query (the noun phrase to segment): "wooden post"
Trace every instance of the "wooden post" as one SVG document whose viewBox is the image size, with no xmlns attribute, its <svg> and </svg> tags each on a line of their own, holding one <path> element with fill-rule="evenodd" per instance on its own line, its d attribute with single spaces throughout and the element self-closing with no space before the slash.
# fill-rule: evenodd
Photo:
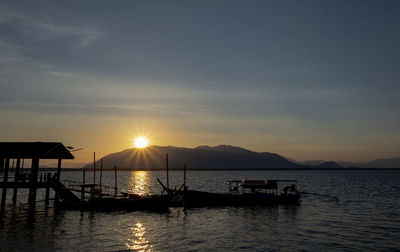
<svg viewBox="0 0 400 252">
<path fill-rule="evenodd" d="M 96 163 L 95 165 L 96 160 L 95 156 L 95 152 L 94 153 L 94 154 L 93 158 L 94 156 L 93 171 L 93 186 L 91 188 L 91 198 L 93 199 L 95 196 L 95 190 L 96 188 L 95 189 L 96 180 L 95 182 L 96 178 Z"/>
<path fill-rule="evenodd" d="M 184 166 L 184 183 L 186 183 L 186 163 Z"/>
<path fill-rule="evenodd" d="M 18 182 L 19 178 L 20 174 L 19 176 L 20 164 L 20 158 L 17 159 L 17 160 L 15 172 L 14 177 L 14 184 L 13 198 L 12 200 L 14 205 L 16 203 L 17 199 Z"/>
<path fill-rule="evenodd" d="M 14 171 L 14 168 L 15 160 L 13 157 L 12 162 L 11 169 L 11 173 L 15 172 Z"/>
<path fill-rule="evenodd" d="M 99 184 L 100 190 L 101 192 L 102 181 L 102 177 L 103 163 L 103 158 L 101 159 L 100 174 L 100 179 Z"/>
<path fill-rule="evenodd" d="M 4 158 L 0 158 L 0 174 L 4 173 L 3 172 L 4 166 Z"/>
<path fill-rule="evenodd" d="M 118 187 L 117 186 L 117 168 L 116 164 L 114 168 L 115 182 L 115 196 L 117 196 Z"/>
<path fill-rule="evenodd" d="M 48 205 L 49 203 L 50 185 L 49 187 L 49 185 L 51 178 L 51 173 L 47 173 L 47 176 L 45 176 L 46 188 L 45 201 L 45 205 Z"/>
<path fill-rule="evenodd" d="M 186 181 L 186 173 L 187 167 L 185 163 L 184 168 L 184 182 L 183 186 L 185 187 L 183 187 L 185 194 L 187 190 Z"/>
<path fill-rule="evenodd" d="M 81 189 L 81 201 L 84 201 L 85 191 L 85 170 L 86 170 L 84 166 L 83 171 L 83 183 Z"/>
<path fill-rule="evenodd" d="M 5 164 L 3 176 L 3 185 L 2 194 L 1 205 L 2 209 L 4 207 L 6 202 L 7 188 L 8 175 L 9 165 L 9 159 L 8 157 L 5 161 Z"/>
<path fill-rule="evenodd" d="M 24 163 L 24 159 L 22 159 L 21 173 L 22 175 L 23 173 Z"/>
<path fill-rule="evenodd" d="M 57 180 L 61 181 L 60 180 L 61 172 L 61 167 L 62 159 L 58 159 L 57 168 Z"/>
<path fill-rule="evenodd" d="M 60 181 L 61 175 L 61 171 L 62 159 L 58 159 L 57 166 L 56 176 L 56 180 Z M 48 179 L 46 183 L 46 197 L 47 195 L 47 189 L 49 186 L 50 181 L 51 181 L 50 177 L 48 177 Z M 55 193 L 55 198 L 57 202 L 59 198 L 59 194 L 57 190 Z M 45 198 L 46 205 L 48 204 L 48 200 L 47 199 L 47 203 Z"/>
<path fill-rule="evenodd" d="M 93 171 L 93 186 L 94 186 L 96 182 L 95 183 L 96 175 L 96 166 L 95 162 L 96 162 L 95 156 L 95 152 L 94 151 L 94 155 L 93 158 L 94 156 Z"/>
<path fill-rule="evenodd" d="M 169 189 L 169 173 L 168 158 L 168 153 L 166 153 L 166 171 L 167 179 L 166 177 L 167 183 L 167 189 Z"/>
<path fill-rule="evenodd" d="M 32 159 L 31 176 L 31 185 L 29 195 L 29 202 L 31 205 L 35 205 L 36 201 L 37 185 L 38 174 L 39 166 L 39 158 L 34 158 Z"/>
</svg>

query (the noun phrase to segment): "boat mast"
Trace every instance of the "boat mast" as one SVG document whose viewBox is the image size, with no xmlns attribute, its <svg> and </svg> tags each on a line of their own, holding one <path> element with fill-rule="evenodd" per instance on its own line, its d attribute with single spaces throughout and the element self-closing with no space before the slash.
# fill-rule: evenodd
<svg viewBox="0 0 400 252">
<path fill-rule="evenodd" d="M 166 153 L 166 168 L 167 182 L 167 189 L 169 189 L 169 174 L 168 159 L 168 153 Z"/>
<path fill-rule="evenodd" d="M 95 185 L 96 181 L 95 183 L 96 175 L 96 166 L 95 162 L 96 162 L 95 156 L 95 152 L 94 151 L 94 155 L 93 158 L 94 156 L 93 171 L 93 186 L 95 186 Z"/>
<path fill-rule="evenodd" d="M 117 196 L 117 190 L 118 192 L 117 188 L 118 190 L 117 183 L 117 167 L 115 163 L 114 172 L 115 178 L 114 176 L 115 184 L 115 196 Z"/>
<path fill-rule="evenodd" d="M 81 194 L 81 198 L 82 202 L 84 200 L 85 188 L 85 173 L 86 169 L 84 166 L 83 171 L 83 180 Z"/>
<path fill-rule="evenodd" d="M 184 184 L 186 187 L 186 163 L 184 166 Z"/>
<path fill-rule="evenodd" d="M 102 183 L 102 178 L 103 164 L 103 158 L 101 159 L 100 174 L 100 178 L 99 185 L 101 191 Z"/>
</svg>

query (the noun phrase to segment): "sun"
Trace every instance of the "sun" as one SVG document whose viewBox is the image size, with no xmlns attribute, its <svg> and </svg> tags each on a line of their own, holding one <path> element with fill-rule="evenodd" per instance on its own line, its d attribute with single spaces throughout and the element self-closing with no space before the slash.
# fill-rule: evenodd
<svg viewBox="0 0 400 252">
<path fill-rule="evenodd" d="M 148 140 L 144 137 L 137 137 L 134 141 L 134 146 L 137 148 L 143 148 L 147 147 L 148 143 Z"/>
</svg>

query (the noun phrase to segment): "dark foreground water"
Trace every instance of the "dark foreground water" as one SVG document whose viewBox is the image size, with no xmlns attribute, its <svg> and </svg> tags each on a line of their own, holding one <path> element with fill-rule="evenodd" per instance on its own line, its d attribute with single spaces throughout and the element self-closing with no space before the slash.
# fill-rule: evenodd
<svg viewBox="0 0 400 252">
<path fill-rule="evenodd" d="M 304 195 L 301 206 L 257 207 L 246 208 L 242 207 L 205 208 L 190 209 L 172 208 L 167 213 L 147 212 L 114 212 L 110 213 L 70 211 L 56 211 L 52 205 L 46 207 L 40 201 L 33 212 L 26 204 L 26 191 L 19 192 L 20 203 L 13 207 L 9 204 L 0 217 L 0 251 L 11 251 L 38 250 L 40 251 L 73 250 L 89 251 L 94 250 L 106 251 L 125 250 L 148 251 L 331 251 L 393 251 L 400 250 L 400 171 L 387 170 L 385 171 L 230 171 L 188 172 L 188 183 L 190 188 L 224 193 L 226 189 L 225 181 L 232 179 L 297 179 L 299 190 L 340 196 L 339 202 L 315 196 Z M 138 193 L 159 193 L 161 189 L 156 180 L 157 176 L 165 181 L 164 172 L 119 172 L 118 177 L 120 190 L 128 190 Z M 180 185 L 182 181 L 182 172 L 171 172 L 171 185 Z M 72 172 L 63 172 L 62 179 L 81 180 L 81 173 Z M 113 172 L 108 172 L 103 175 L 106 184 L 114 185 Z M 10 189 L 9 200 L 12 193 Z"/>
</svg>

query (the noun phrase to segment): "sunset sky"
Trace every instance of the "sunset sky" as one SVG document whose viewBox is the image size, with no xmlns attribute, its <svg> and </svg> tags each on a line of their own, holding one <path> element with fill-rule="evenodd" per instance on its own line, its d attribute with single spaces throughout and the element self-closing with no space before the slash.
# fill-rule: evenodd
<svg viewBox="0 0 400 252">
<path fill-rule="evenodd" d="M 312 159 L 362 161 L 400 156 L 400 1 L 137 1 L 11 1 L 0 2 L 0 141 L 59 141 L 83 150 L 76 153 L 76 162 L 89 162 L 95 150 L 99 156 L 133 147 L 134 138 L 140 135 L 147 136 L 150 145 L 169 145 L 185 147 L 226 144 L 244 147 L 256 151 L 274 152 L 300 161 Z"/>
</svg>

